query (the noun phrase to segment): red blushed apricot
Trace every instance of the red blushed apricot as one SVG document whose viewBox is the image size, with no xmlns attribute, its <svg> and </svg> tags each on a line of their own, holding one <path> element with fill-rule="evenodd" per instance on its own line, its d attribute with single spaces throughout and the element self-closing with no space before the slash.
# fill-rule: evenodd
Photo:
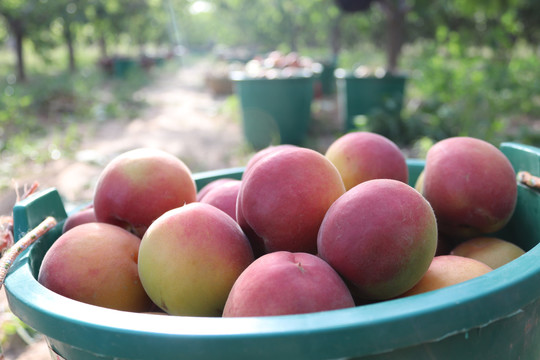
<svg viewBox="0 0 540 360">
<path fill-rule="evenodd" d="M 493 236 L 487 237 L 478 237 L 469 239 L 459 244 L 451 250 L 450 254 L 471 258 L 482 262 L 494 269 L 514 260 L 524 254 L 526 252 L 518 246 L 508 241 Z"/>
<path fill-rule="evenodd" d="M 256 258 L 262 255 L 266 252 L 263 239 L 258 235 L 254 231 L 247 222 L 244 216 L 241 205 L 242 201 L 242 195 L 240 190 L 237 197 L 236 215 L 235 218 L 248 238 L 252 246 Z M 259 161 L 265 157 L 273 153 L 283 149 L 296 148 L 296 145 L 286 144 L 280 144 L 282 145 L 270 146 L 256 152 L 249 160 L 245 168 L 242 178 L 242 180 L 247 177 L 251 168 Z"/>
<path fill-rule="evenodd" d="M 434 258 L 427 271 L 419 282 L 411 289 L 400 296 L 402 297 L 409 296 L 439 289 L 460 283 L 477 277 L 489 272 L 493 269 L 482 262 L 469 258 L 453 255 L 443 255 L 434 257 Z"/>
<path fill-rule="evenodd" d="M 45 254 L 38 276 L 38 281 L 47 288 L 59 294 L 75 300 L 94 305 L 120 310 L 139 312 L 148 311 L 153 304 L 142 287 L 138 274 L 138 266 L 137 262 L 140 239 L 133 234 L 119 227 L 104 223 L 87 223 L 76 226 L 62 234 Z"/>
<path fill-rule="evenodd" d="M 409 174 L 405 157 L 397 145 L 389 139 L 379 134 L 368 132 L 352 132 L 344 135 L 339 138 L 332 143 L 327 150 L 325 155 L 336 167 L 341 175 L 347 190 L 362 182 L 369 180 L 383 178 L 398 180 L 407 183 Z"/>
<path fill-rule="evenodd" d="M 409 289 L 423 276 L 435 254 L 437 243 L 437 226 L 435 216 L 429 203 L 412 187 L 400 181 L 388 179 L 377 179 L 364 182 L 350 189 L 331 206 L 324 219 L 318 235 L 318 254 L 343 276 L 350 285 L 355 297 L 370 300 L 382 300 L 392 298 Z"/>
<path fill-rule="evenodd" d="M 68 216 L 64 223 L 62 231 L 63 233 L 67 231 L 76 226 L 86 223 L 93 222 L 97 222 L 93 206 L 88 207 L 84 208 L 73 213 Z"/>
<path fill-rule="evenodd" d="M 316 244 L 318 230 L 326 212 L 333 202 L 346 191 L 338 171 L 332 163 L 321 154 L 311 149 L 296 147 L 292 147 L 273 152 L 259 160 L 245 175 L 239 196 L 239 208 L 245 221 L 253 231 L 261 240 L 265 252 L 282 251 L 316 253 Z"/>
<path fill-rule="evenodd" d="M 145 290 L 156 305 L 171 315 L 198 316 L 221 316 L 226 299 L 235 281 L 245 268 L 254 260 L 253 253 L 248 240 L 237 223 L 229 215 L 213 206 L 198 201 L 166 212 L 153 223 L 142 238 L 139 253 L 139 275 Z"/>
<path fill-rule="evenodd" d="M 223 317 L 268 316 L 298 314 L 346 308 L 355 306 L 351 293 L 342 279 L 325 261 L 314 255 L 306 253 L 294 253 L 283 251 L 280 251 L 264 255 L 253 262 L 240 276 L 235 283 L 228 297 L 223 313 Z"/>
<path fill-rule="evenodd" d="M 196 187 L 189 168 L 178 158 L 167 152 L 150 148 L 140 148 L 120 154 L 105 166 L 97 182 L 93 202 L 97 220 L 126 228 L 141 237 L 151 223 L 166 211 L 196 201 Z"/>
<path fill-rule="evenodd" d="M 486 141 L 469 137 L 454 137 L 440 141 L 432 146 L 427 154 L 423 178 L 422 192 L 433 208 L 438 220 L 440 232 L 446 235 L 455 237 L 468 238 L 494 232 L 500 229 L 508 222 L 512 215 L 517 201 L 517 185 L 515 172 L 510 162 L 500 150 Z"/>
<path fill-rule="evenodd" d="M 218 208 L 226 213 L 232 218 L 236 220 L 236 207 L 237 199 L 241 184 L 241 181 L 237 180 L 231 180 L 224 183 L 219 184 L 209 191 L 200 201 L 200 202 L 209 204 Z"/>
<path fill-rule="evenodd" d="M 216 187 L 221 185 L 230 181 L 236 181 L 235 179 L 229 178 L 220 178 L 210 182 L 201 188 L 197 193 L 196 201 L 200 201 L 205 197 L 207 193 Z"/>
</svg>

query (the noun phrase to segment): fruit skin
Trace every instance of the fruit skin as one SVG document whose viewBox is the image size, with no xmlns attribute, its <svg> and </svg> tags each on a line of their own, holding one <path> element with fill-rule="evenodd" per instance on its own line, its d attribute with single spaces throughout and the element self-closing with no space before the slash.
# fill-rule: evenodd
<svg viewBox="0 0 540 360">
<path fill-rule="evenodd" d="M 232 218 L 236 221 L 236 207 L 237 199 L 241 184 L 241 180 L 230 180 L 217 185 L 210 190 L 206 194 L 200 201 L 200 202 L 212 205 L 228 214 Z"/>
<path fill-rule="evenodd" d="M 196 201 L 196 187 L 189 168 L 178 158 L 162 150 L 149 148 L 140 148 L 120 154 L 105 166 L 97 182 L 93 201 L 97 220 L 126 228 L 141 237 L 151 223 L 166 211 Z"/>
<path fill-rule="evenodd" d="M 418 176 L 414 186 L 416 190 L 420 192 L 421 193 L 423 193 L 424 179 L 424 170 L 422 170 Z"/>
<path fill-rule="evenodd" d="M 429 203 L 412 187 L 400 181 L 389 179 L 377 179 L 364 182 L 349 190 L 332 205 L 325 216 L 318 235 L 318 246 L 319 256 L 330 264 L 348 283 L 355 299 L 383 300 L 392 298 L 408 290 L 421 279 L 433 259 L 436 250 L 438 236 L 435 216 Z"/>
<path fill-rule="evenodd" d="M 472 259 L 454 255 L 441 255 L 434 258 L 428 270 L 419 282 L 412 288 L 399 297 L 404 297 L 422 293 L 450 286 L 469 280 L 490 272 L 492 268 L 482 262 Z"/>
<path fill-rule="evenodd" d="M 285 149 L 297 148 L 297 146 L 296 145 L 288 144 L 282 144 L 278 145 L 272 145 L 262 149 L 258 151 L 251 157 L 246 165 L 244 173 L 248 173 L 251 168 L 260 160 L 264 158 L 266 156 L 278 151 Z"/>
<path fill-rule="evenodd" d="M 236 222 L 222 211 L 208 204 L 196 202 L 166 212 L 151 225 L 141 240 L 139 255 L 139 276 L 146 291 L 155 304 L 171 315 L 202 316 L 220 316 L 231 288 L 239 275 L 254 259 L 249 242 Z"/>
<path fill-rule="evenodd" d="M 500 150 L 486 141 L 469 137 L 453 137 L 438 142 L 431 147 L 426 156 L 422 193 L 431 204 L 439 222 L 439 229 L 441 233 L 451 236 L 463 238 L 468 238 L 494 232 L 500 229 L 508 222 L 512 215 L 517 201 L 517 185 L 515 172 L 510 162 Z"/>
<path fill-rule="evenodd" d="M 257 258 L 266 253 L 264 246 L 264 240 L 258 235 L 255 232 L 247 222 L 244 216 L 241 205 L 242 199 L 242 193 L 240 190 L 237 197 L 236 214 L 236 220 L 250 241 L 255 257 Z M 260 160 L 273 153 L 283 149 L 296 148 L 296 145 L 286 144 L 280 144 L 282 145 L 269 146 L 258 151 L 250 158 L 245 168 L 242 176 L 242 180 L 247 177 L 251 168 Z"/>
<path fill-rule="evenodd" d="M 62 233 L 64 233 L 74 227 L 86 223 L 93 222 L 97 222 L 97 221 L 93 207 L 94 206 L 90 206 L 79 210 L 69 215 L 66 219 L 63 226 Z"/>
<path fill-rule="evenodd" d="M 461 243 L 451 250 L 450 254 L 471 258 L 482 262 L 495 269 L 517 258 L 526 252 L 518 246 L 512 243 L 496 237 L 486 237 L 488 236 L 469 239 Z"/>
<path fill-rule="evenodd" d="M 38 281 L 47 288 L 59 294 L 75 300 L 90 304 L 118 310 L 141 312 L 147 311 L 152 307 L 152 303 L 140 283 L 137 264 L 140 239 L 133 234 L 119 227 L 103 223 L 86 223 L 75 227 L 61 235 L 45 254 L 38 276 Z"/>
<path fill-rule="evenodd" d="M 364 181 L 381 178 L 385 178 L 398 180 L 407 183 L 409 175 L 406 160 L 404 155 L 396 144 L 389 139 L 376 133 L 359 131 L 348 133 L 340 137 L 333 142 L 326 151 L 325 155 L 336 167 L 340 173 L 347 190 Z"/>
<path fill-rule="evenodd" d="M 325 261 L 314 255 L 306 253 L 294 253 L 283 251 L 279 251 L 263 255 L 252 263 L 240 276 L 235 283 L 229 295 L 223 313 L 223 317 L 265 316 L 299 314 L 346 308 L 355 306 L 353 299 L 346 285 L 337 273 Z"/>
<path fill-rule="evenodd" d="M 236 179 L 228 178 L 220 178 L 210 182 L 203 187 L 197 192 L 196 201 L 201 201 L 205 197 L 207 193 L 215 187 L 219 186 L 227 182 L 235 180 Z"/>
<path fill-rule="evenodd" d="M 291 148 L 277 151 L 258 161 L 246 174 L 240 191 L 239 206 L 248 225 L 262 240 L 265 253 L 276 251 L 305 252 L 315 254 L 317 250 L 317 233 L 326 212 L 333 202 L 346 191 L 340 176 L 334 165 L 321 154 L 313 150 L 305 148 Z"/>
</svg>

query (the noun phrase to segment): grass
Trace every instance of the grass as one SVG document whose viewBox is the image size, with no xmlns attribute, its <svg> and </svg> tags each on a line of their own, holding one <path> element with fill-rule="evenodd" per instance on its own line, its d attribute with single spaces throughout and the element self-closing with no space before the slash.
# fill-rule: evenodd
<svg viewBox="0 0 540 360">
<path fill-rule="evenodd" d="M 0 326 L 0 357 L 6 351 L 17 352 L 17 349 L 30 345 L 41 338 L 41 335 L 23 322 L 9 311 L 7 311 L 0 314 L 2 316 L 3 320 Z"/>
</svg>

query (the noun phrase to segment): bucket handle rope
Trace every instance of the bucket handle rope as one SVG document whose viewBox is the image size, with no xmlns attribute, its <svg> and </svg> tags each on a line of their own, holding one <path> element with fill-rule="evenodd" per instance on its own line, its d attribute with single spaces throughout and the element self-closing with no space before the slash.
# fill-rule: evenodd
<svg viewBox="0 0 540 360">
<path fill-rule="evenodd" d="M 29 232 L 16 243 L 10 247 L 0 259 L 0 289 L 2 288 L 9 269 L 19 255 L 27 248 L 46 233 L 58 223 L 54 218 L 49 216 L 40 224 Z"/>
<path fill-rule="evenodd" d="M 535 189 L 540 190 L 540 177 L 535 176 L 530 173 L 526 171 L 519 171 L 517 174 L 517 181 L 522 184 Z"/>
</svg>

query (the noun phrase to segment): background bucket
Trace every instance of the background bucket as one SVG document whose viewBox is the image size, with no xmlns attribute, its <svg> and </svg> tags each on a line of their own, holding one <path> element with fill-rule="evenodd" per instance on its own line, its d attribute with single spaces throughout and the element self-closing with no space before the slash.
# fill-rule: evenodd
<svg viewBox="0 0 540 360">
<path fill-rule="evenodd" d="M 113 58 L 113 72 L 114 76 L 121 78 L 123 78 L 127 77 L 129 73 L 133 71 L 138 65 L 136 60 L 131 58 L 123 57 Z"/>
<path fill-rule="evenodd" d="M 36 281 L 40 264 L 45 253 L 61 232 L 65 211 L 59 194 L 53 189 L 36 194 L 18 203 L 13 210 L 18 240 L 23 233 L 39 224 L 45 217 L 53 214 L 60 220 L 59 224 L 20 256 L 10 270 L 5 285 L 11 311 L 23 321 L 45 335 L 53 352 L 67 360 L 140 359 L 156 360 L 163 359 L 283 359 L 310 360 L 343 358 L 369 360 L 472 360 L 540 359 L 540 192 L 519 183 L 517 205 L 514 215 L 500 235 L 528 251 L 521 257 L 480 277 L 449 287 L 413 296 L 344 309 L 307 314 L 265 317 L 221 318 L 171 316 L 132 313 L 102 308 L 71 300 L 51 292 Z M 501 147 L 517 171 L 527 171 L 540 175 L 540 149 L 506 142 Z M 222 177 L 241 178 L 243 168 L 193 174 L 199 189 L 210 181 Z M 409 159 L 410 183 L 414 183 L 424 164 L 421 160 Z"/>
<path fill-rule="evenodd" d="M 249 144 L 256 149 L 261 149 L 272 144 L 287 144 L 302 145 L 307 133 L 310 123 L 314 81 L 313 77 L 292 77 L 271 79 L 259 78 L 244 78 L 234 79 L 235 90 L 240 102 L 244 135 Z"/>
<path fill-rule="evenodd" d="M 355 129 L 354 118 L 359 115 L 368 115 L 376 110 L 380 110 L 395 113 L 397 117 L 402 109 L 404 100 L 405 88 L 407 78 L 403 76 L 367 77 L 356 77 L 350 74 L 342 75 L 336 75 L 338 104 L 338 110 L 342 122 L 343 122 L 345 131 Z"/>
</svg>

